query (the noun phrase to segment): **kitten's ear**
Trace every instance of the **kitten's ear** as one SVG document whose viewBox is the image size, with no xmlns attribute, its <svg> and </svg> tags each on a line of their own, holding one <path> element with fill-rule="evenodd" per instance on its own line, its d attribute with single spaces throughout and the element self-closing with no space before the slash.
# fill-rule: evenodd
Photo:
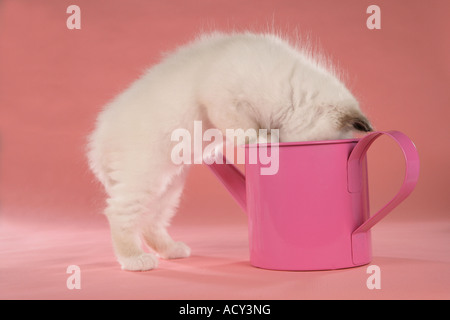
<svg viewBox="0 0 450 320">
<path fill-rule="evenodd" d="M 347 114 L 340 118 L 340 124 L 342 128 L 348 128 L 354 130 L 365 132 L 369 132 L 374 130 L 373 129 L 369 121 L 364 115 L 360 114 Z"/>
<path fill-rule="evenodd" d="M 362 116 L 354 119 L 353 118 L 352 125 L 354 129 L 359 131 L 368 132 L 373 131 L 373 129 L 371 125 L 366 117 Z"/>
</svg>

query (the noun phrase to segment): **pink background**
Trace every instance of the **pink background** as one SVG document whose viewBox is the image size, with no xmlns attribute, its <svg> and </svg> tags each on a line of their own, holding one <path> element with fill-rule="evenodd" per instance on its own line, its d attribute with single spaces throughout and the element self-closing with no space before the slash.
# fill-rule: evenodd
<svg viewBox="0 0 450 320">
<path fill-rule="evenodd" d="M 83 298 L 204 299 L 395 298 L 450 298 L 450 207 L 449 130 L 450 26 L 448 17 L 449 1 L 366 1 L 362 0 L 276 1 L 198 0 L 194 1 L 40 0 L 3 0 L 0 7 L 0 298 Z M 421 176 L 417 187 L 411 196 L 373 230 L 374 263 L 382 269 L 382 290 L 368 290 L 366 286 L 366 267 L 338 271 L 316 272 L 276 272 L 253 268 L 248 263 L 246 217 L 205 166 L 197 165 L 191 170 L 180 208 L 171 228 L 174 237 L 191 245 L 193 256 L 186 260 L 161 261 L 159 269 L 144 273 L 123 272 L 114 260 L 106 220 L 101 214 L 104 203 L 104 192 L 87 168 L 84 152 L 86 137 L 93 128 L 95 118 L 102 106 L 128 85 L 146 68 L 158 62 L 161 52 L 169 51 L 189 40 L 203 30 L 266 30 L 269 24 L 291 36 L 297 31 L 309 35 L 348 75 L 348 84 L 378 130 L 396 129 L 405 133 L 416 143 L 421 159 Z M 400 150 L 387 138 L 381 138 L 369 152 L 371 207 L 374 212 L 393 196 L 401 183 L 404 166 Z M 82 271 L 82 290 L 68 290 L 66 268 L 72 264 L 79 265 Z M 381 7 L 381 30 L 368 30 L 366 8 L 373 3 Z M 66 7 L 76 3 L 81 9 L 81 30 L 68 30 Z"/>
</svg>

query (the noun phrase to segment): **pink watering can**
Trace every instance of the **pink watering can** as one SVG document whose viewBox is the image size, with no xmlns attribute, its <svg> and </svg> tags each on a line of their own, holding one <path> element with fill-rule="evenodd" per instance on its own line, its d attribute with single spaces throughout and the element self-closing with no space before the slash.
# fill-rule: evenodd
<svg viewBox="0 0 450 320">
<path fill-rule="evenodd" d="M 419 174 L 419 156 L 414 144 L 406 135 L 397 131 L 371 133 L 360 139 L 251 145 L 245 145 L 246 159 L 248 159 L 253 148 L 263 148 L 278 147 L 279 168 L 276 174 L 262 175 L 260 170 L 265 166 L 259 161 L 245 164 L 245 176 L 233 164 L 210 164 L 209 167 L 225 186 L 248 216 L 250 263 L 256 267 L 279 270 L 327 270 L 354 267 L 370 263 L 372 258 L 370 229 L 390 212 L 412 192 L 417 182 Z M 400 146 L 406 161 L 405 177 L 399 192 L 393 199 L 374 215 L 370 216 L 369 207 L 368 179 L 366 153 L 371 144 L 382 135 L 389 136 Z"/>
</svg>

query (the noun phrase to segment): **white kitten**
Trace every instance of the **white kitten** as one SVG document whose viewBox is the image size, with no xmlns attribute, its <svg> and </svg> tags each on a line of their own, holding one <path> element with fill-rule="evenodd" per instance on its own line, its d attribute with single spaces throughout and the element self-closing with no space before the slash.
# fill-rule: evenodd
<svg viewBox="0 0 450 320">
<path fill-rule="evenodd" d="M 214 33 L 202 37 L 178 50 L 153 67 L 114 100 L 105 107 L 98 117 L 96 127 L 90 138 L 88 155 L 91 169 L 103 184 L 109 196 L 105 213 L 109 220 L 115 253 L 124 270 L 148 270 L 156 267 L 158 260 L 155 254 L 144 252 L 140 244 L 140 237 L 163 258 L 181 258 L 190 256 L 190 248 L 182 242 L 175 242 L 169 235 L 166 230 L 176 210 L 185 180 L 187 169 L 186 165 L 175 165 L 170 158 L 172 146 L 171 133 L 178 128 L 186 128 L 192 132 L 195 119 L 202 121 L 204 130 L 212 127 L 220 129 L 224 134 L 226 129 L 278 129 L 281 142 L 349 138 L 353 129 L 370 132 L 371 126 L 360 110 L 357 101 L 335 75 L 317 62 L 307 53 L 274 35 L 245 33 L 233 34 Z"/>
</svg>

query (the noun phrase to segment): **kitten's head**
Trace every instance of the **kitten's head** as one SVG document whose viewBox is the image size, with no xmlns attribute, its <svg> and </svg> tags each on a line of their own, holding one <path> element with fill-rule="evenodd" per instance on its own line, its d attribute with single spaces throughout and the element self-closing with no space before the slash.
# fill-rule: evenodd
<svg viewBox="0 0 450 320">
<path fill-rule="evenodd" d="M 280 142 L 328 140 L 347 139 L 352 138 L 354 132 L 369 132 L 374 129 L 367 118 L 357 106 L 357 104 L 348 102 L 343 104 L 338 103 L 323 105 L 311 106 L 306 110 L 299 109 L 294 111 L 292 116 L 280 126 Z"/>
<path fill-rule="evenodd" d="M 344 84 L 331 74 L 323 72 L 314 72 L 314 74 L 310 74 L 307 80 L 300 81 L 299 90 L 292 90 L 291 97 L 292 105 L 286 109 L 283 119 L 280 123 L 280 142 L 347 139 L 352 138 L 354 132 L 369 132 L 373 130 L 369 120 L 362 112 L 356 99 L 345 86 Z"/>
</svg>

